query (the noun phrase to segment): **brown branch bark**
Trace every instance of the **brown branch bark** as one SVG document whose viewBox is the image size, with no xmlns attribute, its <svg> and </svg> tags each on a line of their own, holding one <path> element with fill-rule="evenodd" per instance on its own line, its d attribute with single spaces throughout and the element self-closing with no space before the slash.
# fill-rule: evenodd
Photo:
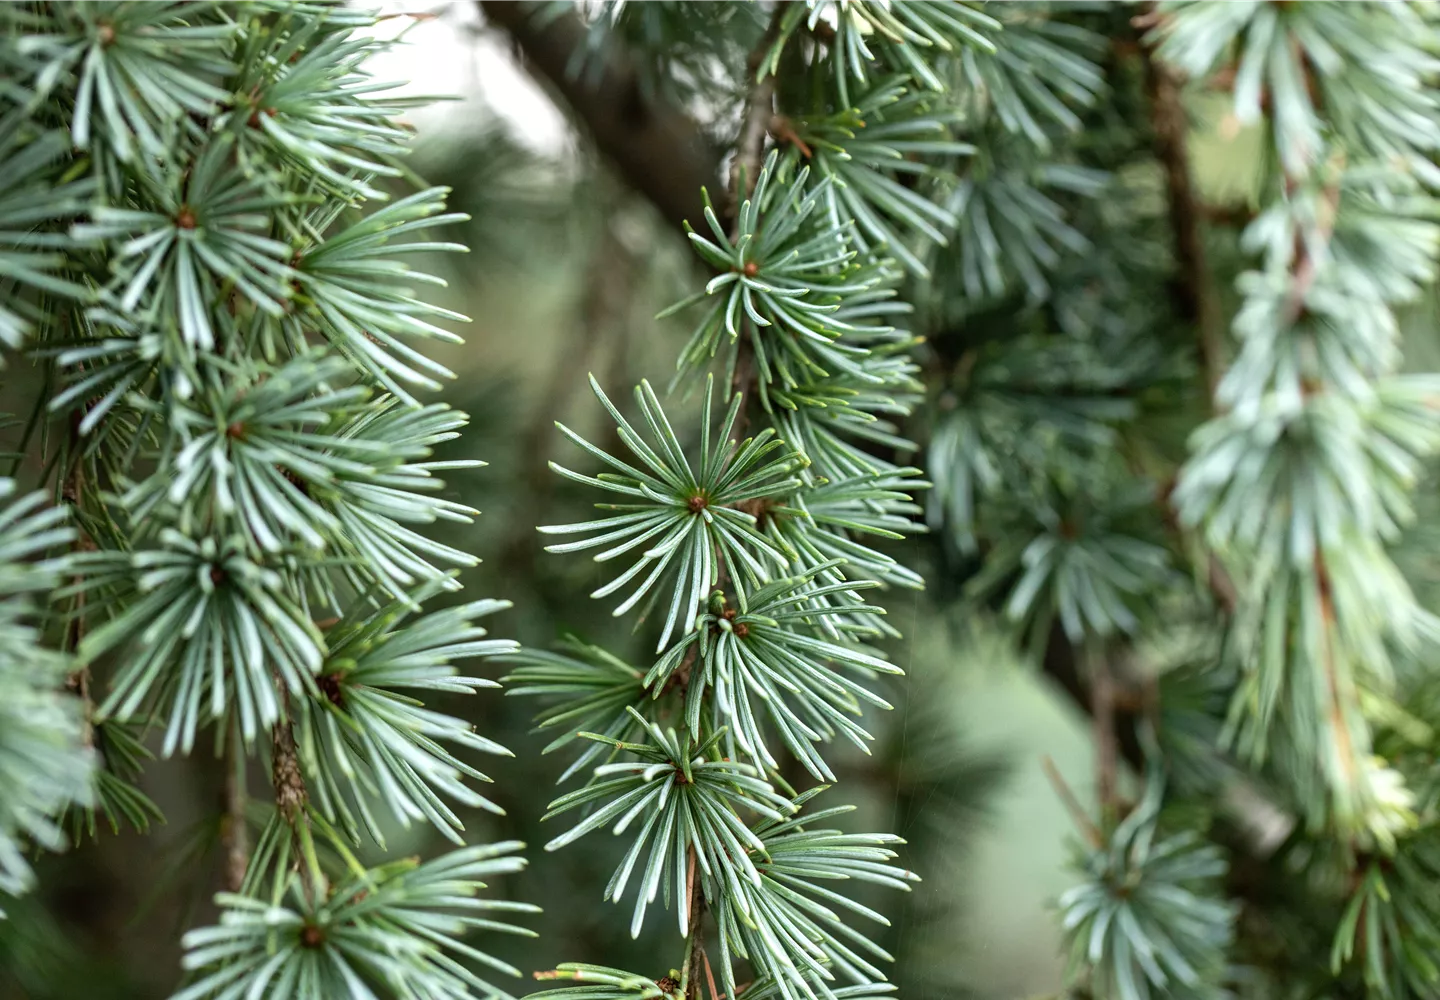
<svg viewBox="0 0 1440 1000">
<path fill-rule="evenodd" d="M 290 717 L 290 696 L 278 674 L 275 681 L 281 702 L 282 716 L 272 727 L 271 769 L 276 808 L 280 815 L 291 827 L 293 842 L 299 852 L 296 860 L 303 890 L 308 898 L 315 899 L 316 887 L 308 860 L 303 854 L 303 846 L 307 833 L 301 826 L 309 822 L 305 814 L 308 803 L 308 791 L 304 778 Z"/>
<path fill-rule="evenodd" d="M 683 220 L 698 220 L 704 212 L 700 189 L 722 190 L 717 168 L 720 157 L 699 125 L 683 112 L 644 94 L 637 72 L 624 53 L 610 49 L 594 56 L 602 62 L 598 73 L 574 74 L 570 71 L 575 54 L 585 49 L 587 28 L 577 15 L 567 13 L 541 22 L 533 16 L 543 5 L 527 0 L 479 0 L 487 22 L 503 30 L 512 38 L 530 72 L 553 88 L 628 184 L 652 202 L 670 224 L 679 229 Z"/>
<path fill-rule="evenodd" d="M 740 130 L 734 145 L 735 153 L 729 180 L 732 197 L 729 213 L 732 225 L 738 214 L 739 206 L 753 190 L 763 161 L 765 143 L 774 113 L 775 78 L 768 74 L 763 80 L 753 84 L 749 93 Z M 779 34 L 785 5 L 778 3 L 767 30 L 747 58 L 747 79 L 754 80 L 760 70 L 766 56 Z"/>
<path fill-rule="evenodd" d="M 732 240 L 738 238 L 738 219 L 740 207 L 753 191 L 764 160 L 765 146 L 774 112 L 775 78 L 768 75 L 752 85 L 735 145 L 735 154 L 731 169 L 727 217 Z M 747 399 L 736 421 L 736 434 L 743 434 L 749 423 L 749 404 L 755 388 L 754 354 L 751 339 L 754 334 L 753 325 L 747 316 L 743 321 L 730 381 L 731 394 L 742 393 Z M 767 30 L 746 59 L 748 79 L 754 79 L 779 32 L 785 5 L 777 3 Z"/>
<path fill-rule="evenodd" d="M 1181 313 L 1196 324 L 1200 353 L 1209 395 L 1213 398 L 1223 371 L 1224 320 L 1215 297 L 1200 225 L 1205 212 L 1197 200 L 1191 173 L 1186 140 L 1187 123 L 1179 83 L 1171 69 L 1155 58 L 1153 45 L 1141 44 L 1147 95 L 1149 99 L 1155 155 L 1165 174 L 1169 215 L 1178 270 L 1173 290 Z"/>
<path fill-rule="evenodd" d="M 1119 819 L 1119 749 L 1115 725 L 1116 697 L 1115 682 L 1105 653 L 1095 648 L 1086 648 L 1086 664 L 1091 683 L 1091 711 L 1095 758 L 1096 793 L 1103 825 L 1110 830 Z"/>
<path fill-rule="evenodd" d="M 298 822 L 308 801 L 308 794 L 301 769 L 291 723 L 287 717 L 275 723 L 272 732 L 272 777 L 277 809 L 291 826 Z"/>
<path fill-rule="evenodd" d="M 1181 97 L 1180 81 L 1173 70 L 1156 57 L 1155 44 L 1140 37 L 1138 46 L 1144 68 L 1145 88 L 1149 102 L 1155 154 L 1165 175 L 1168 211 L 1178 272 L 1172 285 L 1177 313 L 1195 325 L 1201 363 L 1208 399 L 1213 401 L 1224 371 L 1225 321 L 1217 298 L 1203 240 L 1202 219 L 1208 218 L 1206 208 L 1199 202 L 1190 166 L 1187 142 L 1188 121 Z M 1215 554 L 1207 554 L 1209 585 L 1220 606 L 1228 613 L 1236 609 L 1237 590 Z M 1137 29 L 1158 18 L 1157 8 L 1152 2 L 1137 21 Z M 1168 488 L 1162 497 L 1168 523 L 1178 534 L 1179 526 L 1170 515 Z"/>
<path fill-rule="evenodd" d="M 1071 700 L 1087 716 L 1092 713 L 1094 698 L 1089 680 L 1082 675 L 1079 653 L 1057 622 L 1052 629 L 1042 657 L 1042 670 Z M 1142 770 L 1145 763 L 1145 755 L 1137 733 L 1142 716 L 1130 706 L 1116 704 L 1112 713 L 1111 724 L 1116 745 L 1123 759 L 1135 770 Z"/>
<path fill-rule="evenodd" d="M 706 911 L 703 890 L 699 883 L 695 847 L 689 848 L 687 880 L 687 897 L 690 908 L 687 923 L 692 942 L 684 975 L 689 1000 L 698 1000 L 703 995 L 700 975 L 704 961 L 704 945 L 703 922 Z"/>
</svg>

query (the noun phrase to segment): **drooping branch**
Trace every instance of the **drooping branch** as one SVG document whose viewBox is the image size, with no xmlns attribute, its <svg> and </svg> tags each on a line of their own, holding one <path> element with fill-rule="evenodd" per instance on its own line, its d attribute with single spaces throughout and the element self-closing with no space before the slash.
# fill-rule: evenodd
<svg viewBox="0 0 1440 1000">
<path fill-rule="evenodd" d="M 717 173 L 720 157 L 699 125 L 683 112 L 644 93 L 637 72 L 624 53 L 612 47 L 593 56 L 600 61 L 599 72 L 574 73 L 576 56 L 587 48 L 585 24 L 573 13 L 537 18 L 542 3 L 479 0 L 487 22 L 506 31 L 524 57 L 526 68 L 556 90 L 602 154 L 612 161 L 626 182 L 655 205 L 670 225 L 678 230 L 686 219 L 698 220 L 704 211 L 700 188 L 723 189 Z"/>
<path fill-rule="evenodd" d="M 737 231 L 740 206 L 751 193 L 760 171 L 774 103 L 774 78 L 770 74 L 758 82 L 754 79 L 779 29 L 782 9 L 778 4 L 768 30 L 757 44 L 747 60 L 747 72 L 752 83 L 735 146 L 726 214 L 733 238 Z M 695 1000 L 702 996 L 700 972 L 707 964 L 704 940 L 705 899 L 695 876 L 696 855 L 693 846 L 690 850 L 687 896 L 690 907 L 687 944 L 682 977 L 686 997 Z M 740 435 L 748 422 L 749 405 L 754 396 L 753 327 L 747 317 L 738 343 L 731 377 L 731 393 L 741 393 L 745 398 L 735 429 Z M 722 559 L 714 585 L 718 590 L 728 583 L 728 565 Z M 714 997 L 713 977 L 710 978 L 711 992 Z M 684 676 L 688 685 L 689 669 Z"/>
</svg>

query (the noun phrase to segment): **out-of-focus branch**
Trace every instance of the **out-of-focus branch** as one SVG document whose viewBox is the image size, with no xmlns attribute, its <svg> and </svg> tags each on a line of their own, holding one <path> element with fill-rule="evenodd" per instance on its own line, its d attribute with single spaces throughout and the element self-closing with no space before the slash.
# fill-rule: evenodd
<svg viewBox="0 0 1440 1000">
<path fill-rule="evenodd" d="M 1066 694 L 1083 713 L 1091 714 L 1094 706 L 1094 697 L 1088 679 L 1082 675 L 1079 652 L 1057 622 L 1052 629 L 1042 657 L 1042 669 Z M 1145 764 L 1145 754 L 1138 735 L 1141 715 L 1131 703 L 1134 699 L 1113 697 L 1110 725 L 1114 740 L 1126 762 L 1137 771 L 1143 771 Z"/>
<path fill-rule="evenodd" d="M 1103 823 L 1108 830 L 1119 820 L 1121 808 L 1118 787 L 1118 746 L 1115 727 L 1116 693 L 1115 682 L 1105 652 L 1090 647 L 1085 658 L 1091 687 L 1092 729 L 1096 762 L 1096 794 Z"/>
<path fill-rule="evenodd" d="M 248 796 L 246 785 L 246 759 L 237 726 L 233 726 L 227 736 L 224 758 L 225 775 L 223 787 L 224 813 L 221 818 L 222 869 L 224 886 L 227 892 L 239 892 L 244 882 L 249 863 L 249 840 L 246 819 Z"/>
<path fill-rule="evenodd" d="M 1200 225 L 1205 213 L 1195 194 L 1186 141 L 1186 113 L 1181 101 L 1180 86 L 1172 70 L 1154 57 L 1153 46 L 1142 42 L 1140 48 L 1149 103 L 1155 153 L 1166 178 L 1168 208 L 1176 255 L 1177 273 L 1174 286 L 1179 312 L 1196 324 L 1202 363 L 1210 398 L 1214 397 L 1223 369 L 1224 320 L 1214 293 Z"/>
<path fill-rule="evenodd" d="M 635 289 L 638 266 L 630 249 L 618 236 L 612 219 L 605 213 L 588 267 L 575 324 L 554 355 L 554 363 L 529 426 L 524 430 L 518 454 L 527 502 L 523 514 L 526 525 L 544 522 L 556 479 L 548 466 L 548 443 L 554 430 L 553 402 L 561 400 L 575 384 L 583 384 L 595 356 L 604 342 L 624 328 Z M 531 570 L 536 551 L 535 532 L 516 530 L 501 554 L 501 565 L 514 573 L 523 573 Z"/>
<path fill-rule="evenodd" d="M 1293 820 L 1247 782 L 1235 781 L 1220 791 L 1220 808 L 1209 837 L 1228 851 L 1232 860 L 1230 893 L 1248 904 L 1264 906 L 1286 881 L 1273 857 L 1293 826 Z M 1145 691 L 1137 697 L 1137 688 L 1117 684 L 1110 701 L 1109 733 L 1125 762 L 1139 773 L 1148 765 L 1139 734 L 1146 714 L 1159 708 L 1153 702 L 1153 691 Z M 1090 681 L 1083 673 L 1080 652 L 1056 623 L 1043 653 L 1042 670 L 1085 715 L 1094 713 L 1096 698 Z"/>
<path fill-rule="evenodd" d="M 575 13 L 536 18 L 541 4 L 508 0 L 479 0 L 488 23 L 506 31 L 519 50 L 530 73 L 553 86 L 602 153 L 612 161 L 627 184 L 651 201 L 671 225 L 679 229 L 684 219 L 699 220 L 703 212 L 701 186 L 717 191 L 724 189 L 718 173 L 719 155 L 696 122 L 683 112 L 643 93 L 637 72 L 624 53 L 611 48 L 592 57 L 600 61 L 599 72 L 571 73 L 574 58 L 586 47 L 587 28 Z"/>
<path fill-rule="evenodd" d="M 1215 291 L 1203 239 L 1202 220 L 1212 218 L 1198 198 L 1192 174 L 1186 138 L 1188 123 L 1181 95 L 1181 84 L 1174 70 L 1156 57 L 1154 43 L 1141 36 L 1137 46 L 1144 66 L 1145 88 L 1149 102 L 1155 155 L 1165 175 L 1170 226 L 1172 232 L 1177 269 L 1173 287 L 1177 313 L 1195 324 L 1200 357 L 1208 398 L 1213 401 L 1224 370 L 1225 321 Z M 1210 587 L 1220 607 L 1230 614 L 1239 603 L 1235 585 L 1214 553 L 1207 555 Z M 1152 2 L 1136 21 L 1136 28 L 1142 31 L 1157 19 L 1156 7 Z M 1169 504 L 1169 486 L 1161 496 L 1169 528 L 1180 533 Z"/>
</svg>

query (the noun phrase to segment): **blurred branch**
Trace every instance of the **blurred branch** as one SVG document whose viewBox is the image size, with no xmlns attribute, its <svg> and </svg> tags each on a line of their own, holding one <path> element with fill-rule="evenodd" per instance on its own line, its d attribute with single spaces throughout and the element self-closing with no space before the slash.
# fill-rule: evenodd
<svg viewBox="0 0 1440 1000">
<path fill-rule="evenodd" d="M 637 72 L 624 53 L 612 47 L 601 54 L 598 71 L 580 76 L 570 70 L 587 44 L 587 28 L 573 12 L 539 18 L 541 3 L 504 0 L 479 0 L 487 22 L 505 31 L 519 49 L 530 72 L 556 90 L 603 154 L 611 160 L 627 183 L 654 204 L 669 223 L 678 229 L 687 218 L 698 219 L 703 214 L 702 186 L 718 191 L 724 188 L 717 172 L 719 157 L 698 125 L 686 114 L 644 94 Z"/>
<path fill-rule="evenodd" d="M 1094 695 L 1088 682 L 1082 675 L 1079 653 L 1057 622 L 1053 627 L 1042 658 L 1042 669 L 1070 698 L 1087 715 L 1091 714 L 1094 703 Z M 1134 699 L 1114 699 L 1110 723 L 1114 739 L 1125 761 L 1138 772 L 1143 772 L 1145 765 L 1145 754 L 1138 736 L 1141 715 L 1130 702 Z"/>
<path fill-rule="evenodd" d="M 227 737 L 224 758 L 225 774 L 223 788 L 224 814 L 221 818 L 221 840 L 223 856 L 223 879 L 225 890 L 232 893 L 241 891 L 249 863 L 249 844 L 246 814 L 248 799 L 246 784 L 246 760 L 237 725 L 232 725 Z"/>
<path fill-rule="evenodd" d="M 1091 687 L 1092 730 L 1095 746 L 1096 768 L 1096 790 L 1101 817 L 1106 829 L 1111 829 L 1120 819 L 1121 806 L 1119 801 L 1118 782 L 1119 765 L 1115 723 L 1116 701 L 1115 681 L 1105 652 L 1094 648 L 1086 648 L 1086 658 Z"/>
<path fill-rule="evenodd" d="M 1204 203 L 1199 205 L 1200 214 L 1211 225 L 1242 229 L 1253 221 L 1257 213 L 1253 206 L 1241 203 L 1229 204 L 1220 204 Z"/>
<path fill-rule="evenodd" d="M 1231 867 L 1227 883 L 1229 893 L 1244 904 L 1250 917 L 1264 921 L 1266 912 L 1288 888 L 1280 848 L 1293 827 L 1293 820 L 1246 781 L 1233 781 L 1224 787 L 1217 802 L 1217 813 L 1207 836 L 1230 855 Z M 1092 714 L 1096 696 L 1082 672 L 1079 652 L 1057 624 L 1053 629 L 1042 662 L 1044 672 L 1057 684 L 1083 713 Z M 1146 699 L 1131 697 L 1132 691 L 1121 684 L 1115 692 L 1111 722 L 1114 740 L 1124 760 L 1140 774 L 1146 768 L 1146 757 L 1138 734 L 1145 713 L 1153 708 Z M 1074 816 L 1077 808 L 1067 803 L 1067 808 Z"/>
<path fill-rule="evenodd" d="M 1065 807 L 1073 822 L 1093 849 L 1100 850 L 1105 846 L 1105 836 L 1086 812 L 1078 798 L 1060 773 L 1049 754 L 1042 756 L 1041 762 L 1043 770 L 1057 796 Z"/>
<path fill-rule="evenodd" d="M 1202 363 L 1210 398 L 1214 397 L 1223 369 L 1224 321 L 1214 293 L 1200 225 L 1205 212 L 1196 199 L 1186 140 L 1187 117 L 1181 99 L 1179 83 L 1171 69 L 1154 58 L 1153 45 L 1142 42 L 1140 46 L 1145 74 L 1145 87 L 1149 101 L 1155 153 L 1165 175 L 1168 206 L 1178 272 L 1173 288 L 1179 313 L 1196 324 Z"/>
<path fill-rule="evenodd" d="M 1186 139 L 1188 122 L 1181 95 L 1180 82 L 1173 69 L 1156 58 L 1154 42 L 1140 36 L 1138 46 L 1144 68 L 1145 88 L 1149 103 L 1155 155 L 1165 175 L 1169 218 L 1178 273 L 1172 287 L 1177 314 L 1195 324 L 1208 399 L 1214 400 L 1224 369 L 1225 320 L 1215 293 L 1200 223 L 1213 219 L 1210 210 L 1197 199 Z M 1227 614 L 1234 611 L 1238 600 L 1235 585 L 1214 553 L 1207 554 L 1207 571 L 1212 592 Z M 1161 494 L 1167 526 L 1178 533 L 1180 528 L 1169 505 L 1170 487 Z M 1157 17 L 1155 3 L 1146 4 L 1146 12 L 1132 22 L 1140 31 Z"/>
</svg>

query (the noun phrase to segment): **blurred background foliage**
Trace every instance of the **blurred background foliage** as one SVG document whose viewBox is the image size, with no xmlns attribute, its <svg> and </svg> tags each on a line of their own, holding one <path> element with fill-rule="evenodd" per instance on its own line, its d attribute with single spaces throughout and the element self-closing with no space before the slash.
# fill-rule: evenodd
<svg viewBox="0 0 1440 1000">
<path fill-rule="evenodd" d="M 516 71 L 501 36 L 486 29 L 473 4 L 438 5 L 383 69 L 413 79 L 412 90 L 459 90 L 464 100 L 416 118 L 422 146 L 411 165 L 432 183 L 452 186 L 451 205 L 473 218 L 446 235 L 473 248 L 468 255 L 425 262 L 450 282 L 440 303 L 475 317 L 461 346 L 437 348 L 435 358 L 460 374 L 443 398 L 473 418 L 453 458 L 482 458 L 488 466 L 451 475 L 448 490 L 484 515 L 439 537 L 485 560 L 465 575 L 465 597 L 507 597 L 515 607 L 493 622 L 494 633 L 540 646 L 567 632 L 647 661 L 604 604 L 584 597 L 603 579 L 591 561 L 545 556 L 534 525 L 580 518 L 590 500 L 545 467 L 562 450 L 555 420 L 599 441 L 612 432 L 585 384 L 586 371 L 615 387 L 667 370 L 690 329 L 684 321 L 653 318 L 694 286 L 694 261 L 683 237 L 611 173 Z M 1196 375 L 1156 346 L 1156 318 L 1169 315 L 1171 260 L 1163 174 L 1152 152 L 1143 71 L 1128 4 L 1063 5 L 1061 20 L 1096 31 L 1104 96 L 1069 131 L 1043 126 L 1051 148 L 997 142 L 963 174 L 964 230 L 984 202 L 997 240 L 1024 246 L 999 273 L 976 270 L 974 229 L 934 256 L 935 281 L 918 298 L 930 397 L 910 428 L 921 442 L 945 427 L 959 390 L 939 373 L 964 370 L 982 405 L 965 407 L 970 447 L 956 454 L 973 463 L 984 450 L 1081 454 L 1067 480 L 1063 463 L 1044 461 L 1056 481 L 1033 484 L 1084 507 L 1087 462 L 1096 451 L 1136 462 L 1113 418 L 1145 412 L 1147 446 L 1168 446 L 1172 465 L 1205 405 Z M 1041 770 L 1046 756 L 1083 799 L 1093 796 L 1088 723 L 1034 662 L 977 574 L 974 538 L 947 530 L 894 550 L 927 578 L 928 592 L 891 599 L 909 677 L 884 692 L 898 709 L 874 720 L 881 734 L 874 757 L 843 756 L 836 770 L 863 810 L 856 827 L 894 830 L 913 844 L 905 858 L 926 880 L 902 901 L 888 900 L 895 983 L 908 1000 L 1023 997 L 1058 992 L 1065 965 L 1052 901 L 1072 880 L 1063 867 L 1074 827 Z M 168 818 L 153 840 L 106 831 L 67 854 L 41 860 L 41 891 L 16 903 L 0 928 L 0 997 L 39 1000 L 161 998 L 174 982 L 180 931 L 203 920 L 218 876 L 219 765 L 201 758 L 152 763 L 141 782 Z M 535 863 L 503 890 L 544 906 L 537 939 L 507 943 L 506 956 L 523 968 L 546 969 L 563 959 L 642 968 L 657 949 L 648 935 L 631 942 L 624 919 L 597 920 L 595 902 L 620 845 L 595 836 Z M 532 704 L 488 693 L 451 707 L 517 755 L 494 765 L 491 795 L 507 815 L 465 814 L 472 842 L 518 838 L 538 847 L 554 834 L 537 823 L 565 755 L 541 756 L 547 738 L 531 731 Z M 1192 102 L 1190 151 L 1201 202 L 1215 209 L 1205 248 L 1217 274 L 1238 270 L 1238 231 L 1254 201 L 1262 139 L 1234 123 L 1225 94 Z M 676 26 L 655 27 L 643 13 L 626 24 L 649 85 L 680 103 L 705 99 L 708 59 L 744 57 L 705 48 L 707 5 L 685 5 L 694 49 L 656 50 Z M 1007 197 L 1044 196 L 1055 215 L 1041 232 L 1007 228 Z M 0 412 L 27 413 L 41 373 L 15 366 L 0 391 Z M 427 853 L 435 831 L 422 826 L 392 833 L 391 846 Z M 1408 363 L 1434 368 L 1440 349 L 1430 337 L 1405 348 Z M 1045 405 L 1045 420 L 1017 428 L 1005 407 Z M 1406 569 L 1437 592 L 1440 571 L 1418 560 Z M 1024 510 L 986 511 L 981 504 L 958 517 L 1029 516 Z M 1066 332 L 1099 326 L 1111 335 L 1079 340 Z M 1172 322 L 1174 338 L 1193 337 L 1185 323 Z M 1167 640 L 1182 655 L 1180 627 Z"/>
</svg>

